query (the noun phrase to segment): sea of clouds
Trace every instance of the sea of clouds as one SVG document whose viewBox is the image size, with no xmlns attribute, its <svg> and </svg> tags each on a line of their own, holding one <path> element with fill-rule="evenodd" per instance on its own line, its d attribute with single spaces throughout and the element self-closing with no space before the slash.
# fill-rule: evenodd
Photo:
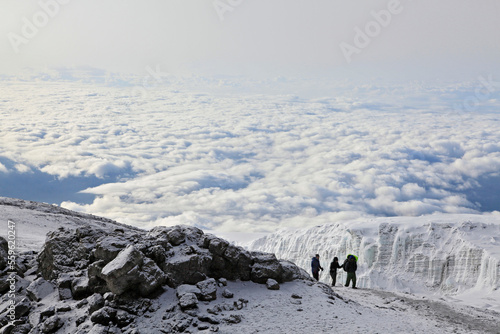
<svg viewBox="0 0 500 334">
<path fill-rule="evenodd" d="M 8 80 L 0 82 L 0 195 L 54 203 L 70 209 L 96 214 L 141 227 L 183 223 L 218 231 L 269 232 L 281 227 L 301 227 L 363 216 L 417 216 L 436 212 L 457 213 L 486 212 L 500 209 L 500 87 L 485 75 L 472 82 L 443 84 L 371 85 L 309 83 L 297 90 L 298 94 L 286 94 L 290 89 L 272 91 L 266 88 L 296 84 L 284 78 L 245 85 L 226 80 L 203 81 L 191 79 L 191 88 L 178 82 L 153 87 L 111 86 L 100 83 L 63 82 L 27 82 Z M 313 89 L 318 87 L 316 96 L 299 92 Z"/>
</svg>

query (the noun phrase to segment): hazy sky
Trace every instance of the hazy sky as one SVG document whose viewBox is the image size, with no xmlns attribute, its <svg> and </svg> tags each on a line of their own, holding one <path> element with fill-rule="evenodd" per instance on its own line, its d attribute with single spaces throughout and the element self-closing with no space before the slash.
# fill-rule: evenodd
<svg viewBox="0 0 500 334">
<path fill-rule="evenodd" d="M 122 0 L 118 1 L 96 0 L 46 0 L 32 1 L 2 0 L 0 4 L 0 73 L 14 74 L 25 67 L 90 66 L 114 71 L 143 72 L 145 67 L 159 65 L 170 72 L 189 71 L 204 71 L 221 74 L 271 73 L 276 74 L 337 70 L 385 74 L 430 74 L 438 78 L 461 77 L 475 78 L 480 74 L 499 74 L 500 44 L 500 2 L 496 0 L 419 0 L 350 1 L 328 0 L 147 0 L 142 1 Z M 365 32 L 367 27 L 372 35 L 368 45 L 361 39 L 356 47 L 356 27 Z M 342 42 L 357 48 L 348 62 L 340 47 Z M 391 18 L 382 15 L 383 24 L 377 23 L 372 11 L 378 11 L 392 9 Z M 29 28 L 33 23 L 38 31 Z"/>
</svg>

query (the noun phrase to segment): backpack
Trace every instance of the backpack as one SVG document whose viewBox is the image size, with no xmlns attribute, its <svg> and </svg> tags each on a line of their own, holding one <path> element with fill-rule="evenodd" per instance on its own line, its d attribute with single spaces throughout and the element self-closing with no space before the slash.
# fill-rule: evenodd
<svg viewBox="0 0 500 334">
<path fill-rule="evenodd" d="M 344 263 L 343 263 L 342 267 L 345 272 L 347 272 L 347 269 L 348 259 L 345 259 Z"/>
</svg>

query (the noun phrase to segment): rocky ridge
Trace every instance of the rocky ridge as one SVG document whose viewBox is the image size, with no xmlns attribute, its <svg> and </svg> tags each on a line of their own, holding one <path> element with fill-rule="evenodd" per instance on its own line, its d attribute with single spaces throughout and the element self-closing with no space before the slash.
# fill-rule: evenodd
<svg viewBox="0 0 500 334">
<path fill-rule="evenodd" d="M 187 226 L 157 227 L 148 232 L 122 227 L 100 228 L 83 226 L 73 229 L 60 228 L 47 234 L 46 242 L 40 252 L 30 251 L 18 254 L 14 268 L 8 267 L 6 262 L 0 262 L 1 277 L 0 292 L 0 334 L 32 333 L 168 333 L 218 331 L 218 324 L 235 324 L 242 321 L 242 315 L 231 312 L 246 308 L 249 301 L 234 295 L 227 287 L 227 281 L 247 281 L 266 285 L 269 290 L 278 290 L 280 283 L 296 280 L 311 281 L 309 274 L 291 262 L 278 260 L 274 254 L 248 251 L 194 227 Z M 146 329 L 142 320 L 138 326 L 138 319 L 148 318 L 154 312 L 162 312 L 161 322 L 151 323 Z M 0 258 L 7 258 L 7 242 L 0 237 Z M 12 296 L 15 300 L 15 306 L 11 306 Z"/>
</svg>

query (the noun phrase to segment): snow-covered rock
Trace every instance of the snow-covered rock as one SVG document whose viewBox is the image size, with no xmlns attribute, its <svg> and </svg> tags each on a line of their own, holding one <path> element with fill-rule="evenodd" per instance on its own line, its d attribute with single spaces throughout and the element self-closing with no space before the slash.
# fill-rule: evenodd
<svg viewBox="0 0 500 334">
<path fill-rule="evenodd" d="M 55 292 L 55 287 L 53 283 L 49 282 L 44 279 L 40 277 L 34 281 L 28 286 L 26 290 L 29 297 L 32 301 L 39 301 L 49 295 Z"/>
<path fill-rule="evenodd" d="M 216 298 L 217 287 L 217 283 L 215 279 L 211 278 L 200 282 L 198 282 L 196 286 L 199 288 L 200 292 L 200 299 L 203 301 L 208 301 L 215 300 Z"/>
<path fill-rule="evenodd" d="M 266 283 L 267 288 L 270 290 L 279 290 L 280 287 L 278 282 L 272 279 L 268 279 Z"/>
</svg>

